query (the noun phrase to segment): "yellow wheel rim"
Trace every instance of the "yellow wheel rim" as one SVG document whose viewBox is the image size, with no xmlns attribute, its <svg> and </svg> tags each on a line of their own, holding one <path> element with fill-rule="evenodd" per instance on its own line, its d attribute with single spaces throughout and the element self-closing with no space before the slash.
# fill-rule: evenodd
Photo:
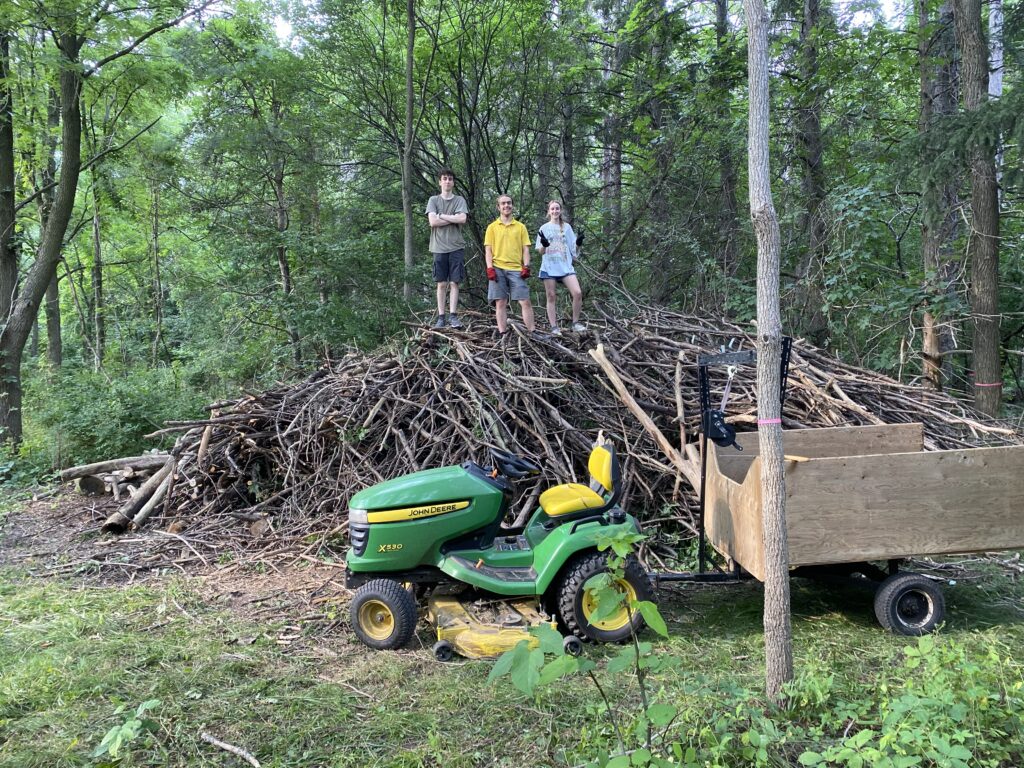
<svg viewBox="0 0 1024 768">
<path fill-rule="evenodd" d="M 386 640 L 393 632 L 395 627 L 395 618 L 389 606 L 380 600 L 368 600 L 359 608 L 358 617 L 360 628 L 371 638 L 378 641 Z"/>
<path fill-rule="evenodd" d="M 630 613 L 627 607 L 629 603 L 637 600 L 637 592 L 627 579 L 616 579 L 611 586 L 626 597 L 624 601 L 617 612 L 596 623 L 591 621 L 590 617 L 595 613 L 598 607 L 598 599 L 591 589 L 585 589 L 582 602 L 582 608 L 583 616 L 592 627 L 604 631 L 613 631 L 621 629 L 629 624 L 630 618 Z"/>
</svg>

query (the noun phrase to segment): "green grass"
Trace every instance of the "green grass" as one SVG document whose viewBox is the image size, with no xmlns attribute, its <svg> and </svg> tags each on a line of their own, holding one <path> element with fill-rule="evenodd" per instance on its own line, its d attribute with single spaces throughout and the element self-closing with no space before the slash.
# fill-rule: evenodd
<svg viewBox="0 0 1024 768">
<path fill-rule="evenodd" d="M 526 699 L 508 684 L 488 685 L 489 662 L 433 663 L 426 632 L 406 652 L 373 652 L 356 644 L 346 626 L 325 637 L 309 637 L 297 647 L 277 645 L 278 627 L 255 624 L 203 603 L 185 580 L 124 589 L 34 578 L 9 570 L 0 574 L 0 766 L 242 766 L 242 760 L 200 740 L 202 730 L 249 751 L 265 766 L 477 766 L 578 765 L 616 746 L 600 695 L 586 678 L 569 678 L 539 691 L 535 700 Z M 775 730 L 762 765 L 793 765 L 805 750 L 821 751 L 862 730 L 881 729 L 885 708 L 906 695 L 918 696 L 921 711 L 967 702 L 962 728 L 988 731 L 969 738 L 973 765 L 1009 766 L 1023 764 L 1024 586 L 991 567 L 977 580 L 948 590 L 949 620 L 932 652 L 912 668 L 917 641 L 887 635 L 873 622 L 870 593 L 850 586 L 830 587 L 793 581 L 794 639 L 798 680 L 789 707 L 768 717 L 759 693 L 762 683 L 761 589 L 755 583 L 688 589 L 662 602 L 672 639 L 656 648 L 676 661 L 650 679 L 654 698 L 677 705 L 681 712 L 663 743 L 693 747 L 697 765 L 757 765 L 756 750 L 744 759 L 752 734 Z M 159 727 L 155 735 L 140 735 L 117 760 L 89 756 L 106 733 L 151 698 L 162 702 L 149 714 Z M 637 709 L 638 691 L 632 674 L 607 674 L 602 660 L 617 653 L 616 647 L 588 650 L 599 662 L 598 676 L 628 726 Z M 908 715 L 900 734 L 921 726 Z M 919 765 L 957 765 L 925 759 Z"/>
</svg>

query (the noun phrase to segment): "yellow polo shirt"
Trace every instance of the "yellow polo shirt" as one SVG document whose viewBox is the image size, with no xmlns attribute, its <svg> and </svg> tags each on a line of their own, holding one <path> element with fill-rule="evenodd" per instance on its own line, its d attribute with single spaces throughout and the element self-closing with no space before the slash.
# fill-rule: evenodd
<svg viewBox="0 0 1024 768">
<path fill-rule="evenodd" d="M 506 226 L 499 217 L 489 225 L 486 231 L 484 245 L 492 247 L 493 263 L 494 267 L 507 270 L 520 270 L 523 265 L 523 248 L 530 246 L 530 239 L 526 226 L 517 220 L 513 219 Z"/>
</svg>

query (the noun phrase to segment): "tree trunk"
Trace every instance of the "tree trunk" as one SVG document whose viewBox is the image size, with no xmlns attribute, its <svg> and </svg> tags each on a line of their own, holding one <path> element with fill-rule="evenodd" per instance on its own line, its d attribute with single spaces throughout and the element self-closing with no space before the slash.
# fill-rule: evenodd
<svg viewBox="0 0 1024 768">
<path fill-rule="evenodd" d="M 78 59 L 82 39 L 72 34 L 60 34 L 57 39 L 62 61 L 59 75 L 61 114 L 61 168 L 53 208 L 42 234 L 36 257 L 26 275 L 20 291 L 12 306 L 8 321 L 0 330 L 0 440 L 20 441 L 22 434 L 21 402 L 22 398 L 21 365 L 25 344 L 34 324 L 42 299 L 59 262 L 64 238 L 73 209 L 81 165 L 81 120 L 79 96 L 82 84 L 82 74 Z"/>
<path fill-rule="evenodd" d="M 802 167 L 802 187 L 805 209 L 803 216 L 803 232 L 806 239 L 806 250 L 797 267 L 798 288 L 797 299 L 801 331 L 818 346 L 825 346 L 829 336 L 827 319 L 822 310 L 824 305 L 820 277 L 827 247 L 825 221 L 826 184 L 823 158 L 824 150 L 821 123 L 823 90 L 819 82 L 818 41 L 821 30 L 821 0 L 804 0 L 804 9 L 800 35 L 799 72 L 801 86 L 797 109 L 797 141 Z"/>
<path fill-rule="evenodd" d="M 401 181 L 404 228 L 404 259 L 405 275 L 403 289 L 404 300 L 408 303 L 412 301 L 412 271 L 414 267 L 414 229 L 412 201 L 413 190 L 412 171 L 413 134 L 414 122 L 414 89 L 413 72 L 416 29 L 415 6 L 414 0 L 407 0 L 406 14 L 407 28 L 407 39 L 405 69 L 405 122 L 404 143 L 402 153 L 402 177 Z"/>
<path fill-rule="evenodd" d="M 723 274 L 727 277 L 735 276 L 738 262 L 739 215 L 736 191 L 737 181 L 737 171 L 730 138 L 726 137 L 719 143 L 718 154 L 720 182 L 719 195 L 720 202 L 719 223 L 719 259 Z M 729 43 L 731 39 L 727 0 L 715 0 L 716 16 L 716 40 L 719 71 L 726 70 L 734 50 Z M 720 72 L 715 74 L 714 85 L 718 95 L 719 113 L 718 117 L 720 125 L 727 125 L 730 102 L 730 82 Z"/>
<path fill-rule="evenodd" d="M 921 255 L 928 294 L 936 299 L 925 304 L 923 315 L 923 371 L 925 384 L 940 391 L 953 372 L 950 352 L 956 347 L 951 318 L 935 308 L 936 303 L 952 305 L 956 297 L 956 280 L 962 264 L 954 248 L 959 228 L 959 196 L 957 175 L 937 162 L 939 152 L 938 121 L 954 113 L 956 108 L 955 82 L 956 78 L 955 48 L 952 30 L 952 13 L 947 1 L 939 9 L 937 24 L 930 19 L 930 0 L 918 0 L 919 35 L 920 97 L 919 131 L 922 137 Z"/>
<path fill-rule="evenodd" d="M 971 280 L 970 295 L 974 329 L 973 340 L 973 354 L 975 381 L 975 406 L 987 415 L 998 416 L 1001 404 L 1000 321 L 998 301 L 998 260 L 999 216 L 995 169 L 995 142 L 982 132 L 975 132 L 969 150 L 969 161 L 971 181 L 971 230 L 968 243 L 968 257 L 971 263 Z M 968 113 L 982 110 L 988 96 L 988 52 L 982 27 L 981 0 L 954 0 L 954 16 L 957 40 L 961 49 L 963 105 Z"/>
<path fill-rule="evenodd" d="M 571 99 L 563 99 L 561 107 L 562 124 L 561 145 L 561 193 L 563 214 L 568 221 L 575 221 L 574 211 L 575 207 L 575 157 L 574 152 L 575 130 L 574 107 Z"/>
<path fill-rule="evenodd" d="M 749 125 L 748 173 L 751 216 L 758 246 L 757 295 L 757 332 L 758 336 L 757 393 L 763 515 L 762 528 L 765 552 L 764 631 L 765 635 L 766 693 L 773 700 L 778 700 L 784 683 L 792 678 L 793 668 L 788 565 L 788 546 L 785 518 L 785 488 L 781 420 L 780 377 L 781 347 L 781 319 L 779 305 L 780 239 L 778 219 L 772 201 L 769 150 L 769 66 L 767 37 L 768 17 L 763 0 L 744 0 L 748 29 Z"/>
<path fill-rule="evenodd" d="M 1003 30 L 1004 19 L 1003 6 L 1003 0 L 989 0 L 989 79 L 988 92 L 990 99 L 997 101 L 1001 99 L 1003 91 L 1003 77 L 1004 55 Z M 1001 135 L 997 140 L 995 160 L 995 167 L 998 201 L 1002 202 L 1002 192 L 1001 187 L 1003 159 L 1003 143 Z"/>
<path fill-rule="evenodd" d="M 101 209 L 100 196 L 97 183 L 94 187 L 93 196 L 94 210 L 92 231 L 93 245 L 93 262 L 91 271 L 92 293 L 92 310 L 94 370 L 98 371 L 102 368 L 105 348 L 105 301 L 103 281 L 103 264 L 101 230 Z"/>
<path fill-rule="evenodd" d="M 47 363 L 51 368 L 58 369 L 62 366 L 62 341 L 59 290 L 59 277 L 55 272 L 46 290 L 44 304 L 47 333 Z"/>
<path fill-rule="evenodd" d="M 13 124 L 13 95 L 11 90 L 10 69 L 10 32 L 0 28 L 0 327 L 6 324 L 17 294 L 19 261 L 19 248 L 15 233 L 15 150 Z M 0 441 L 4 435 L 0 430 Z"/>
<path fill-rule="evenodd" d="M 154 180 L 152 191 L 152 213 L 151 230 L 153 259 L 152 288 L 154 331 L 151 349 L 151 365 L 156 366 L 159 360 L 159 352 L 162 341 L 163 309 L 163 291 L 160 264 L 160 192 L 159 183 Z"/>
<path fill-rule="evenodd" d="M 282 289 L 285 299 L 285 322 L 293 352 L 293 359 L 297 366 L 301 364 L 301 338 L 297 327 L 291 315 L 292 311 L 291 302 L 293 287 L 288 251 L 285 241 L 285 237 L 290 225 L 289 207 L 284 184 L 284 160 L 278 162 L 271 180 L 276 200 L 276 226 L 278 237 L 278 243 L 276 250 Z M 274 108 L 275 117 L 281 118 L 280 105 L 275 103 Z"/>
<path fill-rule="evenodd" d="M 57 140 L 60 121 L 60 99 L 55 89 L 50 88 L 47 109 L 47 132 L 45 137 L 46 155 L 46 164 L 42 179 L 44 190 L 39 197 L 40 222 L 41 228 L 45 228 L 53 205 L 53 192 L 45 189 L 56 179 L 57 159 Z M 59 279 L 55 270 L 52 278 L 46 290 L 44 307 L 47 336 L 47 361 L 50 368 L 59 369 L 62 364 L 62 341 L 59 290 Z"/>
</svg>

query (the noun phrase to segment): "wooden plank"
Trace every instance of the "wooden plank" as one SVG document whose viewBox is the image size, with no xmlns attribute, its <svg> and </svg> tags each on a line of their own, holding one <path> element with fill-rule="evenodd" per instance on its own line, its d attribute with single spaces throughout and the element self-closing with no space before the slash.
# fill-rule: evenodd
<svg viewBox="0 0 1024 768">
<path fill-rule="evenodd" d="M 787 430 L 783 432 L 784 453 L 814 458 L 901 453 L 921 451 L 923 447 L 923 426 L 919 423 Z M 744 450 L 742 455 L 755 456 L 759 453 L 758 436 L 755 431 L 737 434 L 737 442 Z"/>
<path fill-rule="evenodd" d="M 705 529 L 709 542 L 722 554 L 740 564 L 746 570 L 761 581 L 764 577 L 764 552 L 762 532 L 760 473 L 760 462 L 756 457 L 737 455 L 732 448 L 719 450 L 713 443 L 709 443 L 707 478 Z M 728 467 L 724 470 L 719 467 L 720 456 Z"/>
<path fill-rule="evenodd" d="M 835 563 L 910 556 L 1024 548 L 1024 446 L 814 459 L 805 463 L 787 463 L 787 525 L 791 565 Z"/>
</svg>

